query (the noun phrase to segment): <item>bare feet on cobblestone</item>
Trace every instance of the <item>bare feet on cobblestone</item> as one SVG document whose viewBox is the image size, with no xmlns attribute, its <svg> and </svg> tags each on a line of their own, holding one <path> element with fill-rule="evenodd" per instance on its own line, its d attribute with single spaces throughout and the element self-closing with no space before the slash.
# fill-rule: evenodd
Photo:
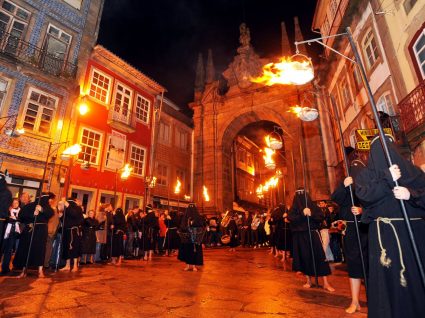
<svg viewBox="0 0 425 318">
<path fill-rule="evenodd" d="M 78 267 L 76 266 L 74 266 L 71 271 L 72 272 L 78 272 Z"/>
<path fill-rule="evenodd" d="M 69 271 L 72 269 L 70 267 L 66 266 L 58 270 L 61 271 Z"/>
<path fill-rule="evenodd" d="M 199 270 L 194 266 L 193 267 L 193 271 L 196 272 Z"/>
<path fill-rule="evenodd" d="M 309 283 L 307 283 L 302 286 L 305 288 L 311 288 L 311 284 Z"/>
<path fill-rule="evenodd" d="M 21 272 L 21 274 L 16 278 L 23 278 L 27 276 L 25 270 Z"/>
<path fill-rule="evenodd" d="M 189 271 L 190 270 L 190 266 L 188 264 L 183 270 L 185 271 Z"/>
<path fill-rule="evenodd" d="M 43 272 L 39 272 L 38 274 L 38 278 L 45 278 L 46 277 Z"/>
<path fill-rule="evenodd" d="M 352 314 L 356 312 L 356 311 L 360 311 L 361 309 L 360 305 L 358 304 L 351 304 L 346 310 L 345 309 L 346 313 Z"/>
<path fill-rule="evenodd" d="M 330 292 L 334 292 L 335 290 L 332 286 L 328 285 L 326 285 L 325 284 L 324 289 Z"/>
</svg>

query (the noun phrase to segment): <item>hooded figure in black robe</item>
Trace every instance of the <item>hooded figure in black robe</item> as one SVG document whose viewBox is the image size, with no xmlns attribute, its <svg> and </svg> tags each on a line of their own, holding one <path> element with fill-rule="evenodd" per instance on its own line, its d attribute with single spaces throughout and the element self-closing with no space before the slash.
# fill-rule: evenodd
<svg viewBox="0 0 425 318">
<path fill-rule="evenodd" d="M 152 259 L 153 252 L 155 248 L 156 239 L 156 235 L 158 234 L 159 227 L 158 218 L 156 217 L 151 205 L 148 204 L 145 209 L 147 214 L 141 219 L 142 229 L 142 247 L 144 251 L 144 260 Z"/>
<path fill-rule="evenodd" d="M 179 250 L 178 259 L 184 262 L 188 265 L 187 270 L 191 264 L 195 270 L 195 265 L 203 265 L 202 237 L 195 237 L 196 233 L 202 235 L 202 231 L 205 231 L 204 224 L 204 219 L 199 213 L 195 205 L 190 203 L 181 220 L 179 228 L 179 232 L 184 233 L 188 233 L 190 238 L 187 242 L 182 240 Z"/>
<path fill-rule="evenodd" d="M 8 189 L 6 180 L 6 176 L 4 173 L 0 172 L 0 258 L 1 260 L 2 248 L 2 244 L 4 236 L 4 232 L 7 220 L 9 216 L 9 209 L 12 203 L 12 195 L 10 190 Z"/>
<path fill-rule="evenodd" d="M 177 233 L 178 225 L 178 216 L 176 211 L 171 211 L 167 217 L 165 219 L 165 224 L 167 228 L 166 236 L 164 246 L 167 250 L 169 256 L 172 250 L 176 250 L 179 248 L 180 244 L 180 239 Z"/>
<path fill-rule="evenodd" d="M 55 212 L 51 206 L 51 200 L 55 200 L 56 197 L 52 192 L 41 196 L 40 201 L 38 199 L 24 206 L 19 213 L 19 221 L 25 226 L 21 234 L 18 247 L 13 263 L 14 269 L 21 269 L 25 267 L 30 245 L 31 237 L 33 234 L 33 239 L 29 255 L 28 262 L 28 267 L 36 266 L 40 268 L 44 265 L 44 261 L 46 249 L 46 244 L 48 233 L 48 229 L 47 225 L 49 220 Z M 34 215 L 37 205 L 40 205 L 42 209 L 37 216 Z"/>
<path fill-rule="evenodd" d="M 69 205 L 66 209 L 62 217 L 64 220 L 64 227 L 63 250 L 63 258 L 67 260 L 72 259 L 76 259 L 81 256 L 82 248 L 82 227 L 84 220 L 83 210 L 79 204 L 73 199 L 68 199 L 67 201 Z"/>
<path fill-rule="evenodd" d="M 280 251 L 284 251 L 284 252 L 292 250 L 292 241 L 291 232 L 289 226 L 289 222 L 287 222 L 287 216 L 285 216 L 286 211 L 285 206 L 281 203 L 273 210 L 272 215 L 273 220 L 276 225 L 275 229 L 276 249 Z"/>
<path fill-rule="evenodd" d="M 318 277 L 330 275 L 331 271 L 328 263 L 325 262 L 326 257 L 322 245 L 319 230 L 324 217 L 322 211 L 311 199 L 309 195 L 304 192 L 304 188 L 297 191 L 294 197 L 292 205 L 288 215 L 293 239 L 293 271 L 299 271 L 308 276 L 313 276 L 315 275 L 309 238 L 307 218 L 304 214 L 304 210 L 307 206 L 311 210 L 310 223 L 310 227 L 317 274 Z"/>
<path fill-rule="evenodd" d="M 394 184 L 379 138 L 372 141 L 367 167 L 359 176 L 355 185 L 357 197 L 362 200 L 365 210 L 362 216 L 362 222 L 370 223 L 369 228 L 369 258 L 368 317 L 420 317 L 424 316 L 425 300 L 425 292 L 421 282 L 418 269 L 399 202 L 395 197 L 393 192 Z M 416 191 L 421 192 L 425 190 L 425 174 L 402 156 L 395 145 L 387 138 L 388 148 L 394 164 L 398 165 L 402 175 L 398 181 L 401 186 Z M 417 243 L 422 262 L 425 262 L 425 209 L 416 203 L 414 196 L 404 201 L 408 216 L 411 220 L 412 229 Z"/>
<path fill-rule="evenodd" d="M 118 208 L 113 215 L 113 222 L 114 228 L 113 226 L 112 248 L 112 257 L 116 258 L 119 257 L 124 256 L 124 244 L 123 242 L 124 236 L 126 229 L 126 222 L 124 214 L 122 209 Z M 118 260 L 118 263 L 120 263 L 120 260 Z"/>
<path fill-rule="evenodd" d="M 331 198 L 339 207 L 339 219 L 346 221 L 346 231 L 344 237 L 344 253 L 347 264 L 349 277 L 359 279 L 364 278 L 361 261 L 360 252 L 354 221 L 354 216 L 351 210 L 352 206 L 351 195 L 350 196 L 349 186 L 345 187 L 343 182 L 341 182 L 332 194 Z M 357 219 L 363 255 L 366 268 L 367 270 L 367 247 L 368 225 L 360 221 L 360 215 Z M 353 178 L 353 182 L 356 183 L 358 177 L 362 170 L 364 170 L 366 166 L 363 162 L 357 159 L 352 161 L 350 168 L 350 176 Z M 361 206 L 361 204 L 355 193 L 354 184 L 352 187 L 354 202 L 354 206 Z"/>
</svg>

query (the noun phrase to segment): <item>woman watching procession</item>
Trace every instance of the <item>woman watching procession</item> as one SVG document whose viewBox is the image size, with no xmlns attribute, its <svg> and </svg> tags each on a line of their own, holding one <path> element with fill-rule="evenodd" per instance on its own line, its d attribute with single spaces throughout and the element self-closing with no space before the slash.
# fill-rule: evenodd
<svg viewBox="0 0 425 318">
<path fill-rule="evenodd" d="M 95 217 L 95 210 L 89 210 L 86 218 L 84 219 L 82 231 L 83 234 L 82 239 L 82 256 L 79 264 L 86 264 L 90 265 L 95 263 L 96 245 L 96 232 L 99 228 L 99 223 Z"/>
</svg>

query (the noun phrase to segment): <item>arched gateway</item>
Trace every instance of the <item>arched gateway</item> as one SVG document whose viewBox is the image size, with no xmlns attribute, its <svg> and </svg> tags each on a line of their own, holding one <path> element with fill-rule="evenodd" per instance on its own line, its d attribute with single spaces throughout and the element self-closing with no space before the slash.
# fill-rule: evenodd
<svg viewBox="0 0 425 318">
<path fill-rule="evenodd" d="M 308 183 L 308 187 L 313 197 L 317 199 L 324 199 L 328 197 L 328 184 L 318 121 L 301 124 L 300 120 L 293 114 L 287 111 L 292 107 L 298 104 L 304 91 L 312 88 L 308 85 L 300 87 L 278 85 L 271 87 L 266 87 L 260 84 L 251 83 L 250 78 L 259 74 L 259 67 L 267 62 L 260 59 L 254 52 L 249 42 L 241 35 L 241 45 L 238 49 L 238 54 L 223 75 L 227 82 L 222 81 L 213 81 L 211 77 L 211 69 L 207 69 L 207 79 L 206 83 L 200 78 L 202 63 L 198 63 L 198 70 L 197 87 L 195 91 L 195 101 L 190 105 L 194 111 L 194 145 L 194 200 L 205 213 L 212 214 L 224 211 L 231 208 L 237 196 L 235 186 L 235 156 L 233 144 L 239 133 L 247 126 L 257 122 L 266 121 L 275 124 L 283 134 L 284 150 L 281 156 L 285 158 L 283 167 L 286 193 L 286 203 L 290 203 L 295 188 L 303 185 L 301 164 L 299 148 L 300 142 L 304 142 Z M 203 196 L 204 185 L 207 189 L 210 200 L 206 202 Z M 210 54 L 207 68 L 211 68 L 212 63 Z M 302 125 L 305 138 L 300 138 Z M 241 27 L 241 32 L 248 30 Z"/>
</svg>

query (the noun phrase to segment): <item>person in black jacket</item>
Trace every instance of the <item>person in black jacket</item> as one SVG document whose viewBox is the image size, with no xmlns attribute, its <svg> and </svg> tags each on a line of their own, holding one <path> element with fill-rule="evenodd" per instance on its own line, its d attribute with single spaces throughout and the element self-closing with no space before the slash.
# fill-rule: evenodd
<svg viewBox="0 0 425 318">
<path fill-rule="evenodd" d="M 328 282 L 327 277 L 331 272 L 329 265 L 325 260 L 325 256 L 320 237 L 319 229 L 323 221 L 323 214 L 321 210 L 317 205 L 313 203 L 309 195 L 302 188 L 296 191 L 291 208 L 288 215 L 290 222 L 293 240 L 293 270 L 302 272 L 307 277 L 307 282 L 302 286 L 309 289 L 312 285 L 310 277 L 316 275 L 323 278 L 325 289 L 332 292 L 336 290 Z M 312 245 L 315 263 L 316 273 L 314 271 L 313 258 L 309 238 L 309 230 L 311 231 Z M 308 222 L 307 217 L 309 217 L 310 223 L 310 230 L 308 227 Z"/>
<path fill-rule="evenodd" d="M 178 216 L 176 211 L 171 211 L 168 216 L 166 214 L 165 223 L 167 229 L 164 246 L 166 248 L 167 252 L 167 256 L 171 256 L 172 252 L 179 249 L 180 243 L 180 239 L 177 233 L 178 225 Z"/>
<path fill-rule="evenodd" d="M 61 218 L 64 229 L 64 235 L 62 243 L 63 259 L 65 259 L 66 263 L 65 267 L 60 270 L 64 271 L 71 270 L 71 259 L 73 262 L 72 272 L 78 271 L 78 259 L 81 255 L 82 233 L 82 227 L 84 220 L 83 211 L 81 207 L 81 202 L 77 199 L 73 199 L 71 198 L 64 202 L 66 208 Z"/>
<path fill-rule="evenodd" d="M 23 269 L 19 277 L 26 277 L 26 263 L 28 257 L 28 266 L 38 266 L 38 275 L 40 278 L 44 277 L 43 268 L 46 249 L 46 244 L 48 233 L 47 223 L 54 213 L 54 209 L 56 206 L 56 197 L 54 193 L 49 192 L 33 202 L 26 205 L 22 208 L 19 214 L 19 221 L 25 226 L 21 234 L 19 243 L 13 263 L 14 269 Z M 32 244 L 30 245 L 32 235 L 33 237 Z"/>
<path fill-rule="evenodd" d="M 0 258 L 1 260 L 2 248 L 2 244 L 4 236 L 4 232 L 9 214 L 9 209 L 12 203 L 12 195 L 10 190 L 8 189 L 6 179 L 6 174 L 0 172 Z"/>
<path fill-rule="evenodd" d="M 83 235 L 82 236 L 82 256 L 79 264 L 94 264 L 94 256 L 96 252 L 96 232 L 99 228 L 99 223 L 95 216 L 95 210 L 88 210 L 88 217 L 84 219 L 82 230 Z"/>
<path fill-rule="evenodd" d="M 158 218 L 156 217 L 151 205 L 146 205 L 146 216 L 142 218 L 142 243 L 144 250 L 144 261 L 152 260 L 153 252 L 155 248 L 155 235 L 159 229 Z"/>
<path fill-rule="evenodd" d="M 112 248 L 112 264 L 121 265 L 122 258 L 124 255 L 124 244 L 123 240 L 126 229 L 126 222 L 124 214 L 122 209 L 118 207 L 113 214 L 113 225 Z"/>
</svg>

